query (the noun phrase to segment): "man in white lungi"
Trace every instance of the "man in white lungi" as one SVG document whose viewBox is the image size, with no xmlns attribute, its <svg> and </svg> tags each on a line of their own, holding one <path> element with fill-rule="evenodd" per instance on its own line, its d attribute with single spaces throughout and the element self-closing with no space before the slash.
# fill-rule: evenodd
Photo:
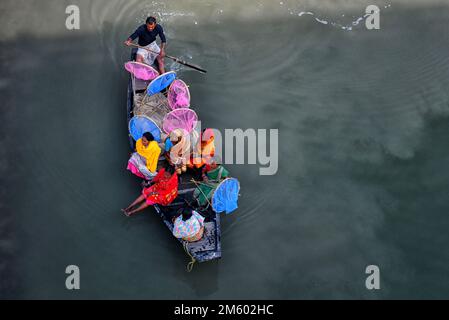
<svg viewBox="0 0 449 320">
<path fill-rule="evenodd" d="M 147 50 L 139 48 L 137 54 L 136 61 L 141 63 L 145 63 L 149 65 L 153 65 L 157 59 L 159 70 L 161 74 L 165 73 L 164 59 L 165 55 L 166 39 L 162 26 L 158 24 L 155 17 L 150 17 L 146 20 L 146 24 L 140 26 L 128 39 L 125 43 L 128 47 L 137 37 L 139 46 L 146 48 L 154 52 L 150 52 Z M 161 47 L 158 46 L 156 42 L 156 37 L 159 36 L 161 40 Z"/>
</svg>

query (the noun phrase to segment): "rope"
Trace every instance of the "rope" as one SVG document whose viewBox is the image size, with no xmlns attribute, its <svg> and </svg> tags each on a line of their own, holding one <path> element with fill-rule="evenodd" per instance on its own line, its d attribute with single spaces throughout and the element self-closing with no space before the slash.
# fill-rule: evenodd
<svg viewBox="0 0 449 320">
<path fill-rule="evenodd" d="M 187 248 L 188 244 L 185 240 L 183 243 L 183 247 L 188 256 L 192 259 L 191 260 L 187 265 L 187 272 L 190 273 L 193 269 L 194 266 L 196 262 L 196 260 L 190 253 Z"/>
</svg>

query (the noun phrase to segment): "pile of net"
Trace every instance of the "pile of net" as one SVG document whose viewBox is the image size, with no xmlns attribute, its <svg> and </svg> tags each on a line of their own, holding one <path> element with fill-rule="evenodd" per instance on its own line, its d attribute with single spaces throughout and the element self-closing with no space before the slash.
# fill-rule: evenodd
<svg viewBox="0 0 449 320">
<path fill-rule="evenodd" d="M 168 100 L 163 94 L 159 93 L 152 96 L 147 96 L 143 93 L 138 93 L 134 95 L 134 116 L 145 116 L 151 119 L 162 129 L 164 120 L 166 116 L 171 110 L 168 104 Z"/>
</svg>

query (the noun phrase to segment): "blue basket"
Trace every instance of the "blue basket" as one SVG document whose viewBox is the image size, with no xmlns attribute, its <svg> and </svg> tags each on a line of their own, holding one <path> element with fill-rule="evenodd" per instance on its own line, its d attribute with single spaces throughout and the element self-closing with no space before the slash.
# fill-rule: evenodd
<svg viewBox="0 0 449 320">
<path fill-rule="evenodd" d="M 158 143 L 161 142 L 161 131 L 154 121 L 149 118 L 145 116 L 135 116 L 130 120 L 129 125 L 129 131 L 134 140 L 136 141 L 142 138 L 143 134 L 148 132 L 152 134 L 154 138 Z"/>
<path fill-rule="evenodd" d="M 150 96 L 154 95 L 162 91 L 166 88 L 170 86 L 172 82 L 176 79 L 176 75 L 177 76 L 175 72 L 171 71 L 161 75 L 152 81 L 147 88 L 147 94 Z"/>
</svg>

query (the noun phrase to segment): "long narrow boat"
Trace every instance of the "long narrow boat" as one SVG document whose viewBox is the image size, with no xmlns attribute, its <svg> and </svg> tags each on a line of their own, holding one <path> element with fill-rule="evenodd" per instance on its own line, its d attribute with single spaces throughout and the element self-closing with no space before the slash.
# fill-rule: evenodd
<svg viewBox="0 0 449 320">
<path fill-rule="evenodd" d="M 189 171 L 183 174 L 179 178 L 178 198 L 170 205 L 166 207 L 158 205 L 154 206 L 156 212 L 161 218 L 171 233 L 174 227 L 172 220 L 183 207 L 190 206 L 205 217 L 205 234 L 202 240 L 192 243 L 181 240 L 179 240 L 191 260 L 187 266 L 188 271 L 191 271 L 195 262 L 204 262 L 221 258 L 221 242 L 220 215 L 214 212 L 210 206 L 204 211 L 194 205 L 195 201 L 193 196 L 196 186 L 192 179 L 199 180 L 199 177 Z M 130 76 L 127 95 L 127 123 L 129 124 L 131 120 L 135 115 L 135 110 L 140 100 L 138 96 L 145 95 L 147 87 L 149 83 L 138 79 L 134 79 Z M 135 142 L 130 134 L 129 139 L 131 151 L 135 151 Z M 132 49 L 131 61 L 135 61 L 137 49 Z M 161 158 L 158 167 L 163 167 L 167 164 L 166 160 Z M 158 119 L 154 119 L 154 123 L 158 123 Z M 160 95 L 153 99 L 161 98 Z M 156 118 L 158 112 L 153 116 Z"/>
</svg>

